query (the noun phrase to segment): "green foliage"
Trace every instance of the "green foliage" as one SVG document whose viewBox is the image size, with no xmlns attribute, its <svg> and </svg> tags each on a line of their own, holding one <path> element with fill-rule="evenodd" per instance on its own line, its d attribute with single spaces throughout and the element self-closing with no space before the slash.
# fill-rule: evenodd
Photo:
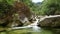
<svg viewBox="0 0 60 34">
<path fill-rule="evenodd" d="M 47 15 L 51 15 L 58 14 L 56 12 L 58 11 L 59 13 L 60 9 L 60 1 L 59 3 L 60 0 L 46 0 L 42 3 L 41 7 L 41 11 L 39 12 L 43 12 L 41 13 Z"/>
<path fill-rule="evenodd" d="M 32 0 L 20 0 L 20 1 L 25 3 L 25 4 L 29 6 L 31 12 L 38 14 L 39 14 L 40 8 L 40 4 L 34 3 L 33 4 Z"/>
<path fill-rule="evenodd" d="M 22 2 L 31 7 L 32 3 L 32 1 L 30 0 L 19 0 Z"/>
<path fill-rule="evenodd" d="M 2 1 L 1 3 L 0 1 L 0 18 L 4 18 L 5 17 L 9 14 L 10 14 L 11 11 L 10 11 L 12 7 L 11 8 L 11 4 L 10 6 L 6 1 Z"/>
<path fill-rule="evenodd" d="M 6 1 L 8 0 L 3 0 L 1 1 L 0 2 L 0 26 L 5 26 L 3 27 L 8 26 L 6 25 L 10 22 L 12 22 L 12 14 L 14 13 L 13 8 L 13 6 Z M 13 4 L 13 3 L 12 2 L 12 4 Z"/>
</svg>

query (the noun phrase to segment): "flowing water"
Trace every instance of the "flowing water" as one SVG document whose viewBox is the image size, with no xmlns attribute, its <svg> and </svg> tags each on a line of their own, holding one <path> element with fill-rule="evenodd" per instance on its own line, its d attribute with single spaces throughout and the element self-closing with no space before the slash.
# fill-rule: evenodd
<svg viewBox="0 0 60 34">
<path fill-rule="evenodd" d="M 34 23 L 30 25 L 22 27 L 12 28 L 14 29 L 18 29 L 16 30 L 8 31 L 0 32 L 0 34 L 60 34 L 60 28 L 42 28 L 37 26 L 37 24 L 39 20 L 37 19 L 38 20 Z M 43 17 L 40 21 L 44 20 L 45 18 L 43 20 Z M 49 19 L 51 17 L 50 15 Z M 55 17 L 55 16 L 54 15 L 54 17 Z M 19 28 L 20 28 L 20 29 L 19 30 Z"/>
</svg>

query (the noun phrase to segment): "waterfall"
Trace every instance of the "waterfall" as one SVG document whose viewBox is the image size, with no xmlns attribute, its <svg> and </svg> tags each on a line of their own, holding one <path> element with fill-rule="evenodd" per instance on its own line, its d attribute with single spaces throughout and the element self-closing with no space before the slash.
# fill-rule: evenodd
<svg viewBox="0 0 60 34">
<path fill-rule="evenodd" d="M 33 32 L 40 32 L 41 28 L 37 26 L 33 26 L 32 28 Z"/>
<path fill-rule="evenodd" d="M 16 29 L 27 28 L 32 28 L 32 31 L 35 32 L 40 32 L 41 28 L 37 26 L 39 22 L 43 21 L 44 19 L 49 18 L 60 17 L 60 15 L 54 15 L 50 16 L 46 16 L 42 17 L 39 19 L 38 20 L 36 16 L 36 21 L 33 23 L 29 25 L 21 27 L 14 27 L 11 29 Z"/>
</svg>

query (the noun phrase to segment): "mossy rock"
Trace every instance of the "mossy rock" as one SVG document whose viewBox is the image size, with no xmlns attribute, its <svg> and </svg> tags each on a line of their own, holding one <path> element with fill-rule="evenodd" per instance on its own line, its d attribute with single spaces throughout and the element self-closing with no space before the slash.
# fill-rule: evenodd
<svg viewBox="0 0 60 34">
<path fill-rule="evenodd" d="M 59 27 L 60 25 L 60 17 L 57 17 L 53 18 L 47 18 L 39 23 L 39 26 L 44 27 Z"/>
</svg>

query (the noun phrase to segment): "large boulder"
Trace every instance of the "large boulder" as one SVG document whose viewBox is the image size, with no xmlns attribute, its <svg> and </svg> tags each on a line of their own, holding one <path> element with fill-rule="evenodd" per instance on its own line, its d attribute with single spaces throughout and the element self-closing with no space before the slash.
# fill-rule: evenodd
<svg viewBox="0 0 60 34">
<path fill-rule="evenodd" d="M 39 25 L 41 27 L 59 27 L 60 25 L 60 17 L 57 17 L 53 18 L 47 18 L 40 22 Z"/>
</svg>

